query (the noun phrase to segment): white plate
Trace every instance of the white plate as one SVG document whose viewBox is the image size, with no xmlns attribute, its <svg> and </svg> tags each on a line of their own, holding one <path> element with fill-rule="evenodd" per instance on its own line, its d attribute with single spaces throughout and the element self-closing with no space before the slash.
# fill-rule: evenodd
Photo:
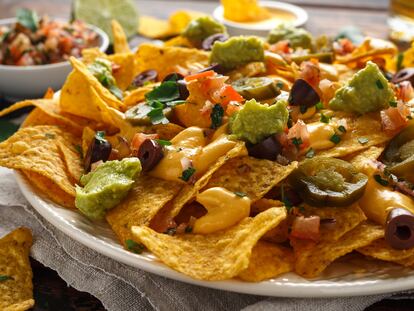
<svg viewBox="0 0 414 311">
<path fill-rule="evenodd" d="M 321 278 L 312 281 L 304 279 L 292 273 L 288 273 L 274 279 L 258 283 L 249 283 L 236 280 L 218 281 L 201 281 L 190 278 L 167 267 L 156 259 L 153 255 L 146 253 L 139 255 L 124 250 L 109 227 L 105 222 L 92 222 L 79 213 L 66 209 L 55 204 L 36 191 L 21 174 L 16 173 L 16 177 L 19 187 L 26 198 L 39 213 L 54 226 L 72 238 L 92 249 L 117 261 L 158 275 L 185 282 L 202 286 L 230 291 L 260 295 L 284 297 L 326 297 L 355 296 L 376 294 L 406 290 L 414 288 L 414 271 L 391 264 L 373 261 L 368 264 L 366 260 L 362 261 L 357 257 L 349 256 L 342 260 L 331 265 Z"/>
</svg>

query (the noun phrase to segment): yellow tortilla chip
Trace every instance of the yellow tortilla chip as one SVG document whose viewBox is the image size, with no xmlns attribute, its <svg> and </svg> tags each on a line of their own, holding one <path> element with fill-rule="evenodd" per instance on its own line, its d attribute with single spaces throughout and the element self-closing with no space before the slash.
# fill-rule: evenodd
<svg viewBox="0 0 414 311">
<path fill-rule="evenodd" d="M 133 53 L 120 53 L 116 54 L 110 55 L 106 58 L 120 67 L 113 71 L 113 75 L 116 81 L 118 87 L 122 90 L 126 90 L 131 83 L 135 75 L 135 57 Z M 124 111 L 126 109 L 123 105 Z"/>
<path fill-rule="evenodd" d="M 169 18 L 170 27 L 175 34 L 179 34 L 183 31 L 185 30 L 185 29 L 191 21 L 197 18 L 202 17 L 208 15 L 202 12 L 186 10 L 180 10 L 171 14 Z"/>
<path fill-rule="evenodd" d="M 130 53 L 131 51 L 129 47 L 128 40 L 126 35 L 121 25 L 120 25 L 118 21 L 112 19 L 111 24 L 113 36 L 113 45 L 115 54 L 122 53 Z"/>
<path fill-rule="evenodd" d="M 149 225 L 151 221 L 160 210 L 179 192 L 182 187 L 182 183 L 163 180 L 148 176 L 142 175 L 136 182 L 133 188 L 125 199 L 117 206 L 106 213 L 106 219 L 118 237 L 120 241 L 124 244 L 126 240 L 131 238 L 131 234 L 130 229 L 132 226 Z"/>
<path fill-rule="evenodd" d="M 291 243 L 294 249 L 295 257 L 295 272 L 300 275 L 307 278 L 314 278 L 320 275 L 327 266 L 340 257 L 359 248 L 367 245 L 384 236 L 384 229 L 380 226 L 367 222 L 359 225 L 344 235 L 338 240 L 321 241 L 318 243 L 310 242 L 305 240 L 291 239 Z"/>
<path fill-rule="evenodd" d="M 89 146 L 94 138 L 96 133 L 95 132 L 94 130 L 88 127 L 86 127 L 83 129 L 82 138 L 82 152 L 83 156 L 86 156 L 88 149 Z"/>
<path fill-rule="evenodd" d="M 137 67 L 136 72 L 142 72 L 149 69 L 155 69 L 158 73 L 158 79 L 162 80 L 164 77 L 173 72 L 182 71 L 196 71 L 208 66 L 209 62 L 209 53 L 207 52 L 196 49 L 191 49 L 179 47 L 160 47 L 155 45 L 143 43 L 136 52 Z"/>
<path fill-rule="evenodd" d="M 32 235 L 29 229 L 25 228 L 19 228 L 0 239 L 0 309 L 4 311 L 21 311 L 30 309 L 34 306 L 32 277 L 33 277 L 29 259 L 29 254 L 32 243 Z"/>
<path fill-rule="evenodd" d="M 219 280 L 228 279 L 236 276 L 242 271 L 248 268 L 253 247 L 264 233 L 278 225 L 282 220 L 286 218 L 286 210 L 279 208 L 273 208 L 262 213 L 253 218 L 246 218 L 236 225 L 226 230 L 207 235 L 184 234 L 174 236 L 158 233 L 149 228 L 144 226 L 136 227 L 132 227 L 132 233 L 135 240 L 142 243 L 166 265 L 176 270 L 196 279 L 207 280 Z"/>
<path fill-rule="evenodd" d="M 41 175 L 51 180 L 55 183 L 66 193 L 71 196 L 75 197 L 75 188 L 66 171 L 66 167 L 64 161 L 61 157 L 57 143 L 62 142 L 66 144 L 76 144 L 77 142 L 74 136 L 68 133 L 64 132 L 56 126 L 36 126 L 34 127 L 28 127 L 21 129 L 16 133 L 5 141 L 0 144 L 0 166 L 8 167 L 12 169 L 32 171 Z"/>
<path fill-rule="evenodd" d="M 138 31 L 139 34 L 145 37 L 153 39 L 160 39 L 175 35 L 171 29 L 170 25 L 168 21 L 144 15 L 145 16 L 140 16 Z"/>
<path fill-rule="evenodd" d="M 258 282 L 278 276 L 278 275 L 292 271 L 294 266 L 294 258 L 293 251 L 289 248 L 276 244 L 260 241 L 254 246 L 250 259 L 248 268 L 239 273 L 238 277 L 244 281 L 253 282 Z"/>
<path fill-rule="evenodd" d="M 158 83 L 153 83 L 155 84 L 148 84 L 133 90 L 128 93 L 127 94 L 124 98 L 124 102 L 125 106 L 129 108 L 136 105 L 141 102 L 145 101 L 145 94 L 153 90 L 153 88 L 159 85 Z"/>
<path fill-rule="evenodd" d="M 222 166 L 212 177 L 205 188 L 222 187 L 234 192 L 244 192 L 253 202 L 263 197 L 266 193 L 289 175 L 297 166 L 297 162 L 293 162 L 286 166 L 281 165 L 276 162 L 272 161 L 253 158 L 253 157 L 246 156 L 232 159 Z"/>
<path fill-rule="evenodd" d="M 184 129 L 182 126 L 173 123 L 169 123 L 167 124 L 163 124 L 153 125 L 151 128 L 151 132 L 154 132 L 159 135 L 160 139 L 169 140 L 173 138 Z"/>
<path fill-rule="evenodd" d="M 363 151 L 356 154 L 354 154 L 346 158 L 345 160 L 349 161 L 352 165 L 354 165 L 357 170 L 362 171 L 366 171 L 366 167 L 369 163 L 369 161 L 373 161 L 379 158 L 382 153 L 385 147 L 381 146 L 373 146 Z"/>
<path fill-rule="evenodd" d="M 195 48 L 195 46 L 186 38 L 182 36 L 176 36 L 164 42 L 164 46 L 169 47 L 180 47 L 191 48 Z"/>
<path fill-rule="evenodd" d="M 82 53 L 82 60 L 85 64 L 89 64 L 93 63 L 96 58 L 107 58 L 107 55 L 98 48 L 96 46 L 95 48 L 91 48 L 83 49 L 81 53 Z"/>
<path fill-rule="evenodd" d="M 81 146 L 79 145 L 67 144 L 67 141 L 61 141 L 58 141 L 58 148 L 62 158 L 64 160 L 67 171 L 69 175 L 75 183 L 79 183 L 81 177 L 84 173 L 83 162 L 81 156 Z"/>
<path fill-rule="evenodd" d="M 218 159 L 214 165 L 210 167 L 208 171 L 192 185 L 186 184 L 174 199 L 171 205 L 171 209 L 168 214 L 171 219 L 178 215 L 183 206 L 194 198 L 200 190 L 206 186 L 213 174 L 229 160 L 233 158 L 245 155 L 246 151 L 244 143 L 238 142 L 234 148 L 229 151 L 223 156 Z"/>
<path fill-rule="evenodd" d="M 54 181 L 39 174 L 28 170 L 22 170 L 22 172 L 26 177 L 30 183 L 39 189 L 41 193 L 57 204 L 64 207 L 72 209 L 76 209 L 75 204 L 75 197 L 72 195 L 70 195 L 61 189 Z"/>
<path fill-rule="evenodd" d="M 403 262 L 410 258 L 414 256 L 414 248 L 409 249 L 405 250 L 398 250 L 391 247 L 386 243 L 385 239 L 379 239 L 374 241 L 370 244 L 364 247 L 357 249 L 357 251 L 363 254 L 363 255 L 386 261 L 397 262 Z"/>
<path fill-rule="evenodd" d="M 369 113 L 361 116 L 345 117 L 347 124 L 347 132 L 341 137 L 341 141 L 334 147 L 330 149 L 320 151 L 316 155 L 330 157 L 344 157 L 351 154 L 368 148 L 377 145 L 382 144 L 390 140 L 392 137 L 387 135 L 382 129 L 382 127 L 379 113 Z M 362 143 L 357 139 L 366 138 L 366 142 Z"/>
<path fill-rule="evenodd" d="M 310 216 L 315 215 L 320 217 L 320 219 L 335 219 L 335 225 L 331 226 L 320 226 L 320 241 L 336 241 L 340 238 L 345 234 L 367 219 L 365 215 L 362 210 L 357 203 L 353 204 L 353 205 L 345 207 L 322 207 L 318 208 L 309 206 L 305 206 L 303 213 L 306 216 Z"/>
</svg>

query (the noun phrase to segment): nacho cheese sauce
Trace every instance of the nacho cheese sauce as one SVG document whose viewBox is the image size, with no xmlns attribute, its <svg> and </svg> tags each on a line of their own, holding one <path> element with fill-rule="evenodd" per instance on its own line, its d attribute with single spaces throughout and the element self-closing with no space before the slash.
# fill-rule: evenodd
<svg viewBox="0 0 414 311">
<path fill-rule="evenodd" d="M 196 220 L 192 231 L 197 234 L 207 234 L 222 230 L 232 226 L 241 220 L 249 216 L 251 201 L 248 197 L 241 197 L 226 189 L 221 187 L 213 187 L 197 195 L 196 201 L 202 204 L 207 210 L 207 214 Z"/>
<path fill-rule="evenodd" d="M 307 129 L 309 133 L 309 137 L 310 147 L 315 150 L 319 150 L 328 149 L 333 147 L 336 145 L 330 139 L 335 133 L 334 125 L 330 124 L 327 124 L 319 122 L 314 122 L 316 123 L 311 123 L 307 124 Z"/>
</svg>

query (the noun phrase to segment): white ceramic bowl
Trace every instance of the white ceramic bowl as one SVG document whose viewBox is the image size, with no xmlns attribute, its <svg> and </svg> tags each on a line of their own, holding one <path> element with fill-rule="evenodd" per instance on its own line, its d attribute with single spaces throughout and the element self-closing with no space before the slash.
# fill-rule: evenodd
<svg viewBox="0 0 414 311">
<path fill-rule="evenodd" d="M 222 6 L 220 6 L 215 9 L 213 13 L 213 17 L 218 21 L 225 25 L 230 35 L 234 36 L 243 35 L 254 35 L 264 37 L 266 37 L 270 31 L 283 21 L 267 20 L 261 22 L 253 23 L 241 23 L 228 20 L 224 18 L 224 10 Z M 306 11 L 299 7 L 291 4 L 274 1 L 260 1 L 260 5 L 263 7 L 283 11 L 289 13 L 295 16 L 295 19 L 290 23 L 296 27 L 302 26 L 308 21 L 308 15 Z"/>
<path fill-rule="evenodd" d="M 55 90 L 60 89 L 72 68 L 68 61 L 52 64 L 28 66 L 22 66 L 0 65 L 0 96 L 12 101 L 22 99 L 37 98 L 42 97 L 48 87 L 50 87 Z M 99 47 L 101 51 L 106 51 L 109 45 L 109 39 L 106 33 L 100 29 L 92 25 L 87 25 L 87 27 L 95 31 L 98 35 L 100 39 Z M 16 18 L 11 18 L 0 20 L 0 26 L 15 24 Z"/>
</svg>

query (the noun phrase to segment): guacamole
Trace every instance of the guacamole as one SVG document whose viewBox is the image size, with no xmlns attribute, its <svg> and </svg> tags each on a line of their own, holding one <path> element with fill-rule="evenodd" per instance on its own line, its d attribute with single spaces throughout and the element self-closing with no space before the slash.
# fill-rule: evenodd
<svg viewBox="0 0 414 311">
<path fill-rule="evenodd" d="M 201 44 L 202 41 L 208 37 L 214 34 L 221 33 L 226 33 L 226 29 L 225 26 L 217 22 L 209 16 L 204 16 L 196 19 L 189 23 L 186 29 L 183 31 L 182 36 L 186 38 L 191 42 L 197 45 Z"/>
<path fill-rule="evenodd" d="M 372 62 L 368 62 L 365 68 L 357 72 L 348 82 L 348 83 L 336 91 L 334 98 L 329 103 L 329 107 L 334 110 L 340 110 L 348 112 L 355 112 L 361 114 L 382 110 L 390 106 L 388 102 L 395 101 L 394 94 L 386 79 L 376 64 Z"/>
<path fill-rule="evenodd" d="M 237 37 L 233 37 L 228 40 L 224 42 L 215 42 L 212 48 L 210 59 L 210 63 L 219 63 L 222 67 L 230 70 L 241 66 L 251 62 L 259 62 L 264 60 L 264 51 L 263 42 L 259 38 L 255 37 L 250 37 L 241 36 Z"/>
<path fill-rule="evenodd" d="M 135 179 L 141 171 L 141 165 L 138 158 L 125 158 L 120 161 L 116 160 L 106 162 L 97 167 L 95 171 L 89 173 L 81 178 L 80 183 L 84 187 L 76 186 L 76 193 L 75 204 L 78 209 L 89 218 L 96 220 L 104 217 L 106 211 L 116 206 L 126 196 L 133 185 Z"/>
<path fill-rule="evenodd" d="M 260 104 L 254 99 L 246 102 L 240 111 L 233 116 L 230 121 L 230 132 L 239 139 L 247 141 L 253 144 L 259 143 L 261 141 L 265 138 L 273 134 L 282 132 L 287 124 L 288 118 L 287 101 L 283 100 L 279 100 L 274 105 Z"/>
<path fill-rule="evenodd" d="M 283 24 L 281 24 L 273 30 L 271 30 L 266 40 L 271 44 L 277 43 L 279 41 L 285 40 L 289 41 L 290 45 L 293 49 L 300 47 L 306 49 L 312 50 L 312 36 L 309 32 L 302 28 L 295 28 L 295 27 Z"/>
<path fill-rule="evenodd" d="M 112 70 L 112 64 L 109 60 L 102 58 L 96 58 L 94 62 L 88 66 L 88 70 L 94 75 L 96 79 L 116 97 L 121 100 L 123 99 L 123 95 L 121 90 L 117 87 L 115 78 L 114 78 Z"/>
</svg>

